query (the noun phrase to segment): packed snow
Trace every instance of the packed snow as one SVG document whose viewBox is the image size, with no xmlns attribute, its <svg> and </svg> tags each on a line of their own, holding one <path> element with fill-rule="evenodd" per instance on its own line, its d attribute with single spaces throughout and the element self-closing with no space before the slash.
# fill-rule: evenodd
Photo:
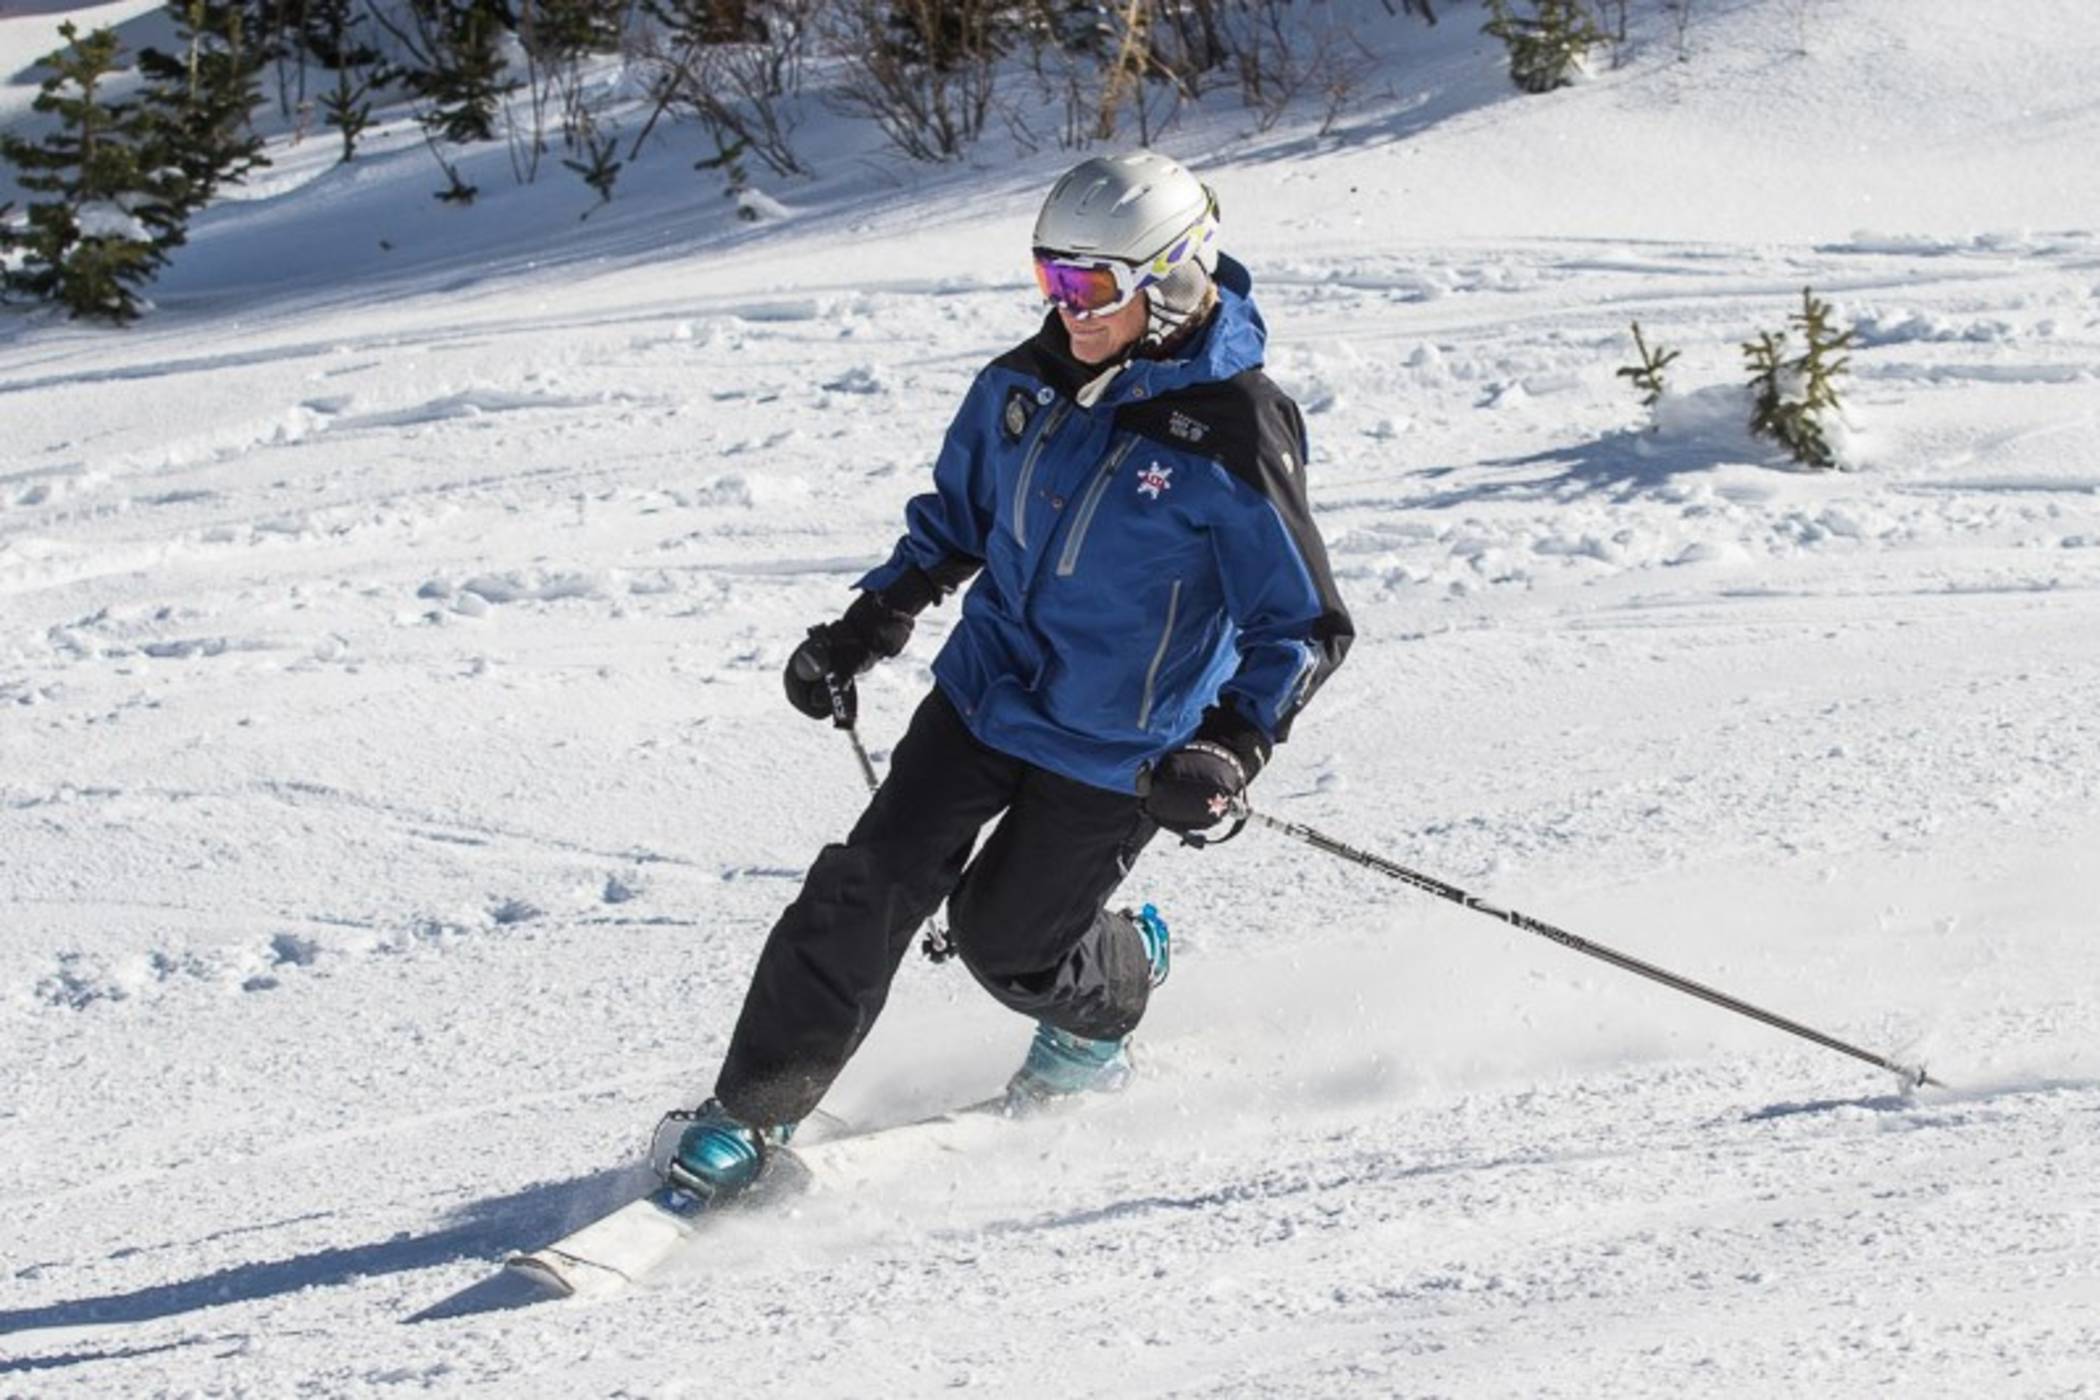
<svg viewBox="0 0 2100 1400">
<path fill-rule="evenodd" d="M 621 1196 L 658 1114 L 705 1095 L 766 928 L 865 796 L 846 741 L 783 703 L 779 667 L 889 545 L 970 376 L 1040 316 L 1024 260 L 1034 202 L 1073 153 L 992 140 L 956 167 L 910 167 L 841 119 L 813 123 L 818 178 L 762 185 L 749 223 L 671 133 L 604 208 L 570 179 L 512 188 L 500 147 L 471 158 L 484 198 L 454 209 L 404 112 L 347 168 L 324 140 L 278 141 L 253 190 L 205 215 L 129 332 L 10 312 L 0 327 L 0 1394 L 1022 1395 L 2090 1395 L 2100 1390 L 2100 868 L 2100 105 L 2100 33 L 2084 0 L 1979 9 L 1958 0 L 1714 0 L 1680 61 L 1667 17 L 1643 17 L 1624 65 L 1541 99 L 1510 90 L 1469 6 L 1432 29 L 1367 6 L 1387 67 L 1328 136 L 1304 112 L 1263 133 L 1223 93 L 1162 138 L 1214 183 L 1272 331 L 1270 371 L 1307 409 L 1314 503 L 1361 639 L 1253 791 L 1258 806 L 1908 1062 L 1948 1084 L 1924 1091 L 1260 830 L 1204 853 L 1155 844 L 1125 889 L 1172 919 L 1178 959 L 1140 1035 L 1134 1088 L 1077 1112 L 841 1145 L 794 1210 L 727 1221 L 665 1277 L 616 1298 L 405 1326 L 404 1319 Z M 862 1127 L 912 1120 L 997 1091 L 1029 1033 L 954 970 L 917 961 L 826 1108 Z M 1841 472 L 1807 473 L 1746 432 L 1740 342 L 1782 325 L 1810 285 L 1857 328 Z M 862 685 L 877 762 L 925 688 L 952 606 Z M 9 117 L 63 12 L 0 17 Z M 1682 355 L 1652 416 L 1623 381 L 1632 322 Z M 81 14 L 153 23 L 133 2 Z"/>
</svg>

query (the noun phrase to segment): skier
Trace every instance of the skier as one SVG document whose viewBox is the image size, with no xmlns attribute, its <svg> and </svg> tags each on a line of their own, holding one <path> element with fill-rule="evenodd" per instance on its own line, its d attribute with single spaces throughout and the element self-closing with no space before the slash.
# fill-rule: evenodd
<svg viewBox="0 0 2100 1400">
<path fill-rule="evenodd" d="M 885 780 L 844 843 L 825 847 L 765 943 L 711 1100 L 667 1120 L 658 1160 L 669 1179 L 705 1198 L 734 1194 L 758 1179 L 768 1153 L 814 1108 L 875 1021 L 918 925 L 948 899 L 952 940 L 979 984 L 1038 1026 L 1008 1093 L 1014 1104 L 1123 1085 L 1132 1073 L 1125 1045 L 1168 966 L 1168 927 L 1153 907 L 1112 913 L 1106 903 L 1158 827 L 1187 835 L 1228 817 L 1307 699 L 1342 661 L 1354 633 L 1308 510 L 1300 410 L 1261 371 L 1266 332 L 1243 267 L 1220 253 L 1216 196 L 1172 159 L 1140 153 L 1083 161 L 1054 184 L 1034 225 L 1035 276 L 1051 309 L 1037 333 L 980 371 L 938 453 L 931 491 L 908 504 L 906 533 L 839 620 L 812 628 L 785 668 L 787 699 L 811 718 L 833 718 L 834 694 L 852 719 L 855 676 L 904 650 L 918 613 L 976 575 Z M 997 828 L 971 858 L 980 828 L 1003 813 Z"/>
</svg>

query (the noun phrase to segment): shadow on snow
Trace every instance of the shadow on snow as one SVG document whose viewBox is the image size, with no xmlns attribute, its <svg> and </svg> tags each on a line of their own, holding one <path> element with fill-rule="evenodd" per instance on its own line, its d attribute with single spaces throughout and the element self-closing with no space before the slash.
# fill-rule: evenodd
<svg viewBox="0 0 2100 1400">
<path fill-rule="evenodd" d="M 1742 1115 L 1743 1122 L 1760 1122 L 1836 1111 L 1849 1108 L 1881 1113 L 1908 1112 L 2015 1099 L 2030 1096 L 2088 1096 L 2100 1089 L 2100 1079 L 2046 1077 L 2014 1078 L 1982 1083 L 1956 1083 L 1953 1087 L 1917 1093 L 1774 1103 Z"/>
<path fill-rule="evenodd" d="M 326 1249 L 286 1259 L 243 1264 L 191 1279 L 25 1308 L 0 1309 L 0 1335 L 51 1328 L 152 1321 L 233 1303 L 250 1302 L 369 1277 L 416 1271 L 464 1260 L 492 1260 L 558 1235 L 620 1194 L 633 1180 L 632 1168 L 620 1168 L 565 1182 L 546 1183 L 461 1208 L 450 1222 L 429 1233 L 399 1235 L 381 1242 Z M 117 1352 L 8 1362 L 0 1371 L 49 1367 L 130 1354 Z"/>
<path fill-rule="evenodd" d="M 117 1348 L 112 1350 L 68 1352 L 38 1357 L 0 1358 L 0 1376 L 59 1370 L 90 1363 L 128 1359 L 165 1353 L 203 1344 L 210 1339 L 190 1338 L 150 1346 Z"/>
<path fill-rule="evenodd" d="M 1569 501 L 1599 493 L 1621 502 L 1679 485 L 1682 479 L 1745 460 L 1739 448 L 1733 452 L 1703 439 L 1675 440 L 1644 431 L 1618 429 L 1591 440 L 1520 457 L 1492 460 L 1481 465 L 1513 472 L 1432 492 L 1405 502 L 1411 508 L 1442 510 L 1495 501 Z M 1417 479 L 1432 482 L 1474 470 L 1469 464 L 1429 468 L 1416 474 Z M 1533 469 L 1522 476 L 1513 475 L 1520 469 Z"/>
</svg>

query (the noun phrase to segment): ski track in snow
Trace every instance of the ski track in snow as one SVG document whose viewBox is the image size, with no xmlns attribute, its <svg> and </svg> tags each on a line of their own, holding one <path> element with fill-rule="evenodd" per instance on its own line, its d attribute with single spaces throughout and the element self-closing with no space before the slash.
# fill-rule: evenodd
<svg viewBox="0 0 2100 1400">
<path fill-rule="evenodd" d="M 1885 233 L 1797 240 L 1467 236 L 1294 225 L 1294 181 L 1357 166 L 1273 158 L 1223 164 L 1273 337 L 1271 371 L 1307 408 L 1315 505 L 1361 640 L 1254 793 L 1265 808 L 1930 1069 L 1954 1087 L 1907 1099 L 1882 1077 L 1258 831 L 1204 855 L 1155 846 L 1130 887 L 1174 919 L 1178 963 L 1142 1035 L 1139 1085 L 1085 1112 L 854 1146 L 790 1214 L 728 1222 L 666 1278 L 613 1301 L 406 1327 L 399 1320 L 619 1197 L 655 1115 L 705 1092 L 765 929 L 862 798 L 844 743 L 779 702 L 778 667 L 888 545 L 970 375 L 1033 324 L 1031 292 L 988 252 L 943 275 L 835 266 L 847 220 L 720 253 L 467 271 L 461 296 L 285 292 L 249 324 L 207 306 L 106 339 L 49 328 L 0 346 L 0 1016 L 1 1394 L 711 1394 L 724 1382 L 804 1394 L 1439 1395 L 2091 1395 L 2100 1385 L 2100 1031 L 2092 892 L 2100 796 L 2100 212 L 2013 234 Z M 959 973 L 916 961 L 828 1106 L 859 1122 L 904 1121 L 990 1092 L 1026 1038 Z M 1794 471 L 1742 433 L 1739 342 L 1791 312 L 1811 284 L 1857 326 L 1848 473 Z M 879 760 L 925 686 L 951 610 L 865 683 L 864 725 Z M 1633 321 L 1683 355 L 1652 430 L 1621 379 Z M 1423 129 L 1427 150 L 1482 150 L 1497 107 Z M 1019 205 L 968 227 L 1007 237 Z"/>
<path fill-rule="evenodd" d="M 2095 318 L 2036 338 L 2022 309 L 2063 299 L 2084 274 L 2030 254 L 2015 273 L 1921 252 L 1802 252 L 1623 266 L 1519 246 L 1409 261 L 1439 295 L 1396 300 L 1361 266 L 1311 267 L 1266 289 L 1280 376 L 1309 407 L 1322 523 L 1365 639 L 1262 789 L 1267 804 L 1876 1044 L 1925 1039 L 1950 1079 L 2009 1066 L 1995 1090 L 1903 1104 L 1847 1070 L 1261 837 L 1209 858 L 1157 852 L 1142 879 L 1185 929 L 1183 964 L 1147 1034 L 1157 1080 L 1078 1121 L 1008 1127 L 953 1153 L 866 1164 L 784 1221 L 730 1225 L 711 1246 L 734 1290 L 693 1268 L 603 1307 L 371 1333 L 612 1197 L 648 1119 L 704 1086 L 752 952 L 810 852 L 856 805 L 846 756 L 778 706 L 773 675 L 793 639 L 883 546 L 966 369 L 1026 307 L 1011 290 L 946 297 L 940 316 L 878 292 L 867 315 L 912 333 L 863 341 L 853 309 L 790 322 L 721 314 L 655 334 L 567 335 L 552 367 L 535 326 L 420 355 L 436 395 L 368 365 L 326 411 L 275 359 L 127 381 L 139 416 L 8 479 L 0 535 L 9 766 L 0 787 L 12 936 L 0 961 L 11 1039 L 7 1387 L 149 1393 L 223 1375 L 335 1393 L 404 1385 L 597 1394 L 664 1374 L 663 1345 L 836 1395 L 1032 1383 L 1047 1337 L 1082 1343 L 1071 1365 L 1127 1394 L 1624 1394 L 1807 1387 L 2072 1393 L 2092 1375 L 2095 1212 L 2095 1088 L 2082 897 L 2023 908 L 2004 891 L 2088 870 L 2100 749 Z M 1903 289 L 1856 360 L 1868 469 L 1820 479 L 1778 468 L 1725 424 L 1645 434 L 1609 378 L 1625 318 L 1715 364 L 1752 305 L 1777 320 L 1789 285 L 1838 286 L 1861 260 L 1860 285 Z M 956 979 L 914 967 L 840 1101 L 899 1116 L 984 1091 L 1020 1041 Z M 900 725 L 945 625 L 937 614 L 902 665 L 869 682 L 873 732 Z M 206 390 L 285 430 L 182 431 L 215 414 L 155 412 Z"/>
</svg>

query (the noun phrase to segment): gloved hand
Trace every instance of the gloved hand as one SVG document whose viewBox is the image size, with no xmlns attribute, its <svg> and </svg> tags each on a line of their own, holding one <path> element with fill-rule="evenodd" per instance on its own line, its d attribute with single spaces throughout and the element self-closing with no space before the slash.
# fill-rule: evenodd
<svg viewBox="0 0 2100 1400">
<path fill-rule="evenodd" d="M 895 657 L 907 644 L 914 626 L 914 614 L 889 605 L 880 594 L 864 591 L 837 622 L 815 625 L 790 657 L 783 676 L 788 701 L 799 711 L 814 719 L 833 719 L 831 688 L 835 682 L 841 688 L 847 724 L 853 722 L 858 712 L 854 677 L 872 668 L 877 660 Z"/>
<path fill-rule="evenodd" d="M 1146 814 L 1162 828 L 1181 834 L 1201 831 L 1228 817 L 1234 808 L 1244 801 L 1248 786 L 1266 762 L 1272 746 L 1260 729 L 1227 705 L 1217 705 L 1209 709 L 1190 743 L 1165 755 L 1154 767 L 1142 800 Z"/>
</svg>

